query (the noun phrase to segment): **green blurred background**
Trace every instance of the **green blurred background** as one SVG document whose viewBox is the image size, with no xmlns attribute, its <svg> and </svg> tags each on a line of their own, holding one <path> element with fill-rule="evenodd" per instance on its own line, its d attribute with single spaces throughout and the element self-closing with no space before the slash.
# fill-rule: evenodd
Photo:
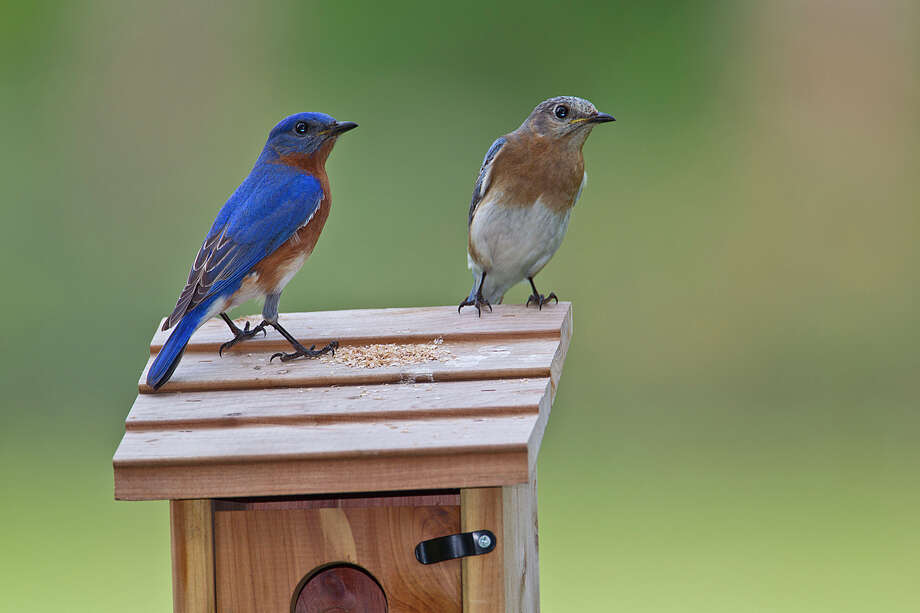
<svg viewBox="0 0 920 613">
<path fill-rule="evenodd" d="M 482 156 L 494 137 L 515 128 L 539 100 L 562 93 L 587 97 L 619 120 L 596 130 L 584 149 L 590 179 L 563 246 L 539 282 L 575 304 L 575 337 L 540 459 L 541 585 L 544 611 L 819 612 L 920 610 L 920 418 L 918 414 L 918 204 L 920 141 L 920 8 L 915 2 L 781 2 L 413 3 L 247 3 L 220 6 L 179 3 L 9 3 L 0 16 L 2 222 L 0 240 L 3 272 L 0 436 L 3 611 L 166 611 L 171 607 L 167 504 L 113 502 L 111 462 L 156 322 L 172 308 L 194 254 L 217 209 L 248 171 L 271 125 L 293 111 L 320 110 L 362 125 L 339 143 L 328 165 L 336 204 L 315 254 L 284 294 L 283 310 L 457 304 L 471 285 L 464 250 L 469 193 Z M 523 303 L 528 292 L 520 285 L 506 299 Z"/>
</svg>

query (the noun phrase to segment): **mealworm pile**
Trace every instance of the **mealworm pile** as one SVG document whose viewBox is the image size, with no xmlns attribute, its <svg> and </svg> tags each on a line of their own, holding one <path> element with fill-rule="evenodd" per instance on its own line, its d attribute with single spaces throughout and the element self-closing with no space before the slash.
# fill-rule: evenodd
<svg viewBox="0 0 920 613">
<path fill-rule="evenodd" d="M 342 346 L 337 348 L 334 355 L 326 354 L 319 359 L 323 362 L 340 364 L 357 368 L 372 368 L 418 364 L 433 361 L 446 362 L 452 358 L 451 352 L 443 346 L 443 338 L 438 337 L 429 343 L 417 344 L 376 344 L 360 346 Z"/>
</svg>

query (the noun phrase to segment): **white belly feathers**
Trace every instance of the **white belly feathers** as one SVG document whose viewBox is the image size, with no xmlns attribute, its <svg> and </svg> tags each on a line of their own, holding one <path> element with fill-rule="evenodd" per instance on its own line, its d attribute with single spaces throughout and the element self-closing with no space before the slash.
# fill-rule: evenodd
<svg viewBox="0 0 920 613">
<path fill-rule="evenodd" d="M 559 247 L 566 232 L 572 209 L 557 213 L 538 200 L 531 206 L 511 206 L 496 204 L 494 198 L 479 203 L 470 227 L 470 239 L 479 259 L 481 266 L 469 258 L 469 266 L 478 276 L 483 269 L 487 272 L 482 294 L 489 302 L 498 303 L 506 291 L 515 284 L 534 275 L 542 269 Z"/>
</svg>

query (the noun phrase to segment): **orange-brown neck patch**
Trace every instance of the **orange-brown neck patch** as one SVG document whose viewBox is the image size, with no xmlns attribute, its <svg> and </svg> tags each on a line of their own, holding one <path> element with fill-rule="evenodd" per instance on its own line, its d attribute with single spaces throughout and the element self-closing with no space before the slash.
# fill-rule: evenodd
<svg viewBox="0 0 920 613">
<path fill-rule="evenodd" d="M 584 160 L 580 148 L 569 147 L 549 137 L 542 137 L 529 132 L 522 134 L 512 133 L 507 136 L 507 142 L 495 160 L 489 191 L 499 198 L 498 202 L 506 206 L 529 206 L 539 199 L 544 205 L 557 212 L 562 212 L 572 207 L 584 175 Z"/>
<path fill-rule="evenodd" d="M 331 138 L 326 140 L 316 151 L 310 154 L 302 153 L 295 153 L 280 155 L 276 163 L 282 164 L 300 169 L 311 174 L 317 175 L 321 174 L 325 175 L 324 165 L 330 154 L 335 143 L 336 138 Z"/>
</svg>

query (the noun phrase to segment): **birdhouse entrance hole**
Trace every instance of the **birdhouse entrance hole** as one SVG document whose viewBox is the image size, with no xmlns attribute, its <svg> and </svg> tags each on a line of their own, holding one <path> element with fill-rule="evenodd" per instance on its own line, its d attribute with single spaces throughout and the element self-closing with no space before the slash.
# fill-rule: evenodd
<svg viewBox="0 0 920 613">
<path fill-rule="evenodd" d="M 297 587 L 292 602 L 291 613 L 386 613 L 388 609 L 385 594 L 379 583 L 367 570 L 352 564 L 339 563 L 322 566 L 308 573 Z"/>
</svg>

